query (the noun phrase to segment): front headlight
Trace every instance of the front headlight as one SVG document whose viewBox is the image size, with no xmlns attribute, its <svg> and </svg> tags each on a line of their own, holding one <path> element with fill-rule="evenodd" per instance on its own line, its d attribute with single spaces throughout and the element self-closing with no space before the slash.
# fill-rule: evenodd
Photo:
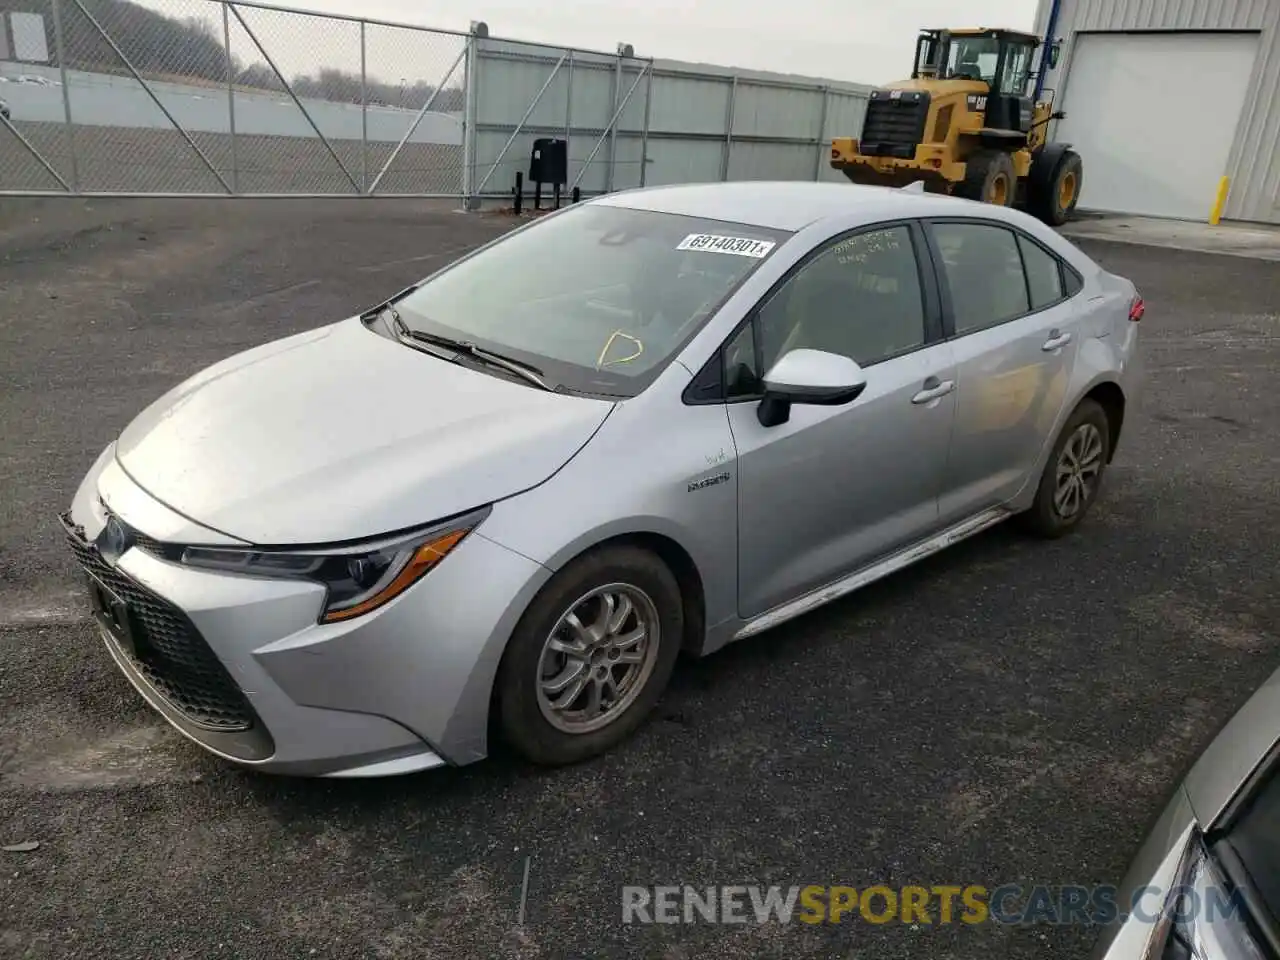
<svg viewBox="0 0 1280 960">
<path fill-rule="evenodd" d="M 327 596 L 319 622 L 328 623 L 350 619 L 372 611 L 400 595 L 443 560 L 487 516 L 487 508 L 430 529 L 345 547 L 298 550 L 265 548 L 244 550 L 193 546 L 182 549 L 181 562 L 191 566 L 264 577 L 313 580 L 326 586 Z"/>
</svg>

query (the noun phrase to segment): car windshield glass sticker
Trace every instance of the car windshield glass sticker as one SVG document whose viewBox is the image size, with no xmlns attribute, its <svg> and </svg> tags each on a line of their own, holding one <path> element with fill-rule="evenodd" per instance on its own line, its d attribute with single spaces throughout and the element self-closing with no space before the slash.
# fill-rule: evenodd
<svg viewBox="0 0 1280 960">
<path fill-rule="evenodd" d="M 687 236 L 677 245 L 677 250 L 693 250 L 720 253 L 761 259 L 767 256 L 774 246 L 775 242 L 723 235 L 694 233 Z"/>
</svg>

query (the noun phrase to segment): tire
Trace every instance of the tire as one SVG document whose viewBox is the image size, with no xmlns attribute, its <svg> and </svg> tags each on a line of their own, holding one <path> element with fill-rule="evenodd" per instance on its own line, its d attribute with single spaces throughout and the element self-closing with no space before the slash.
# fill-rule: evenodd
<svg viewBox="0 0 1280 960">
<path fill-rule="evenodd" d="M 967 162 L 965 179 L 956 185 L 955 195 L 970 199 L 1005 206 L 1012 206 L 1015 200 L 1017 184 L 1011 159 L 1007 153 L 991 150 L 984 150 L 973 153 Z"/>
<path fill-rule="evenodd" d="M 1077 406 L 1059 434 L 1041 475 L 1033 505 L 1018 517 L 1024 529 L 1035 535 L 1046 538 L 1058 538 L 1072 531 L 1082 522 L 1098 495 L 1111 451 L 1111 439 L 1108 419 L 1102 407 L 1094 401 L 1086 398 Z M 1059 505 L 1059 470 L 1076 469 L 1070 465 L 1073 459 L 1083 466 L 1097 466 L 1090 481 L 1085 473 L 1078 474 L 1084 480 L 1083 493 L 1072 510 L 1072 498 L 1067 496 L 1065 507 Z"/>
<path fill-rule="evenodd" d="M 681 647 L 684 623 L 681 590 L 673 574 L 656 556 L 640 548 L 622 545 L 603 548 L 578 558 L 559 571 L 537 595 L 516 626 L 499 667 L 496 683 L 498 721 L 503 737 L 520 755 L 535 763 L 553 766 L 575 763 L 606 752 L 632 734 L 640 726 L 665 690 Z M 613 595 L 615 616 L 623 607 L 622 597 L 632 607 L 612 634 L 606 629 L 599 638 L 589 632 L 605 625 L 606 594 Z M 593 688 L 600 692 L 600 704 L 609 704 L 609 690 L 603 670 L 613 681 L 613 715 L 607 710 L 592 717 L 586 711 Z M 580 632 L 564 620 L 573 612 L 585 629 Z M 573 692 L 583 672 L 590 675 L 575 697 Z M 555 681 L 558 689 L 544 691 L 544 683 Z M 645 637 L 633 641 L 643 621 Z M 631 656 L 642 657 L 639 663 L 623 659 Z M 559 642 L 559 650 L 551 648 L 553 638 Z"/>
<path fill-rule="evenodd" d="M 1067 222 L 1075 210 L 1083 183 L 1083 169 L 1080 155 L 1068 149 L 1049 177 L 1031 187 L 1028 212 L 1051 226 L 1059 226 Z"/>
</svg>

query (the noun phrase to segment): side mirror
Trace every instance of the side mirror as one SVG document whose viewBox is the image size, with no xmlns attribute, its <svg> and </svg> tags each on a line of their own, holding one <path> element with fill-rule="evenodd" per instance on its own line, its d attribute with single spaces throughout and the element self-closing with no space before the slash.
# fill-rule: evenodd
<svg viewBox="0 0 1280 960">
<path fill-rule="evenodd" d="M 779 425 L 789 420 L 791 404 L 842 405 L 851 402 L 866 389 L 866 376 L 860 366 L 849 357 L 813 349 L 795 349 L 784 354 L 764 376 L 764 396 L 757 410 L 759 422 L 766 428 Z"/>
</svg>

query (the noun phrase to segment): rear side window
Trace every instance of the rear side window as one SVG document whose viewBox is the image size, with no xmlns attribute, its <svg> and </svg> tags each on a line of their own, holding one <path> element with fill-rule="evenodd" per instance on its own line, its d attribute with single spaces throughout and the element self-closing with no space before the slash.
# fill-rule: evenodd
<svg viewBox="0 0 1280 960">
<path fill-rule="evenodd" d="M 1083 288 L 1083 282 L 1079 275 L 1071 268 L 1064 264 L 1062 267 L 1062 273 L 1066 297 L 1072 297 L 1079 293 Z"/>
<path fill-rule="evenodd" d="M 1057 302 L 1063 298 L 1062 274 L 1058 260 L 1033 242 L 1022 237 L 1018 237 L 1018 243 L 1021 250 L 1033 309 L 1039 309 Z"/>
<path fill-rule="evenodd" d="M 943 222 L 933 224 L 934 235 L 943 260 L 957 334 L 974 332 L 1026 314 L 1030 311 L 1027 285 L 1017 239 L 1012 231 L 994 225 Z"/>
</svg>

